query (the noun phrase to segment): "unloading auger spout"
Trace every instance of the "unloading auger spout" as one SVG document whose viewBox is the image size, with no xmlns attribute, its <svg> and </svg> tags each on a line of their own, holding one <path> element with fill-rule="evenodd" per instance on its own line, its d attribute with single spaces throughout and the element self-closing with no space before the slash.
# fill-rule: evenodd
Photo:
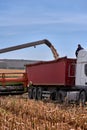
<svg viewBox="0 0 87 130">
<path fill-rule="evenodd" d="M 43 40 L 41 40 L 33 42 L 23 44 L 15 46 L 5 48 L 1 49 L 0 48 L 0 53 L 4 53 L 12 51 L 21 49 L 30 47 L 34 46 L 34 47 L 38 45 L 45 44 L 50 48 L 52 52 L 55 59 L 58 59 L 59 57 L 59 55 L 54 47 L 49 40 L 45 39 Z"/>
</svg>

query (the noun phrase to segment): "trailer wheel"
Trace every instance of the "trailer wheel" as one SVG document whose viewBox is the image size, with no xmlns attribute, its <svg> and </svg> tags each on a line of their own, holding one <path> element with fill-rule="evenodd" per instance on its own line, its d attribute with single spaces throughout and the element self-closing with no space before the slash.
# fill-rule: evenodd
<svg viewBox="0 0 87 130">
<path fill-rule="evenodd" d="M 56 98 L 59 103 L 63 103 L 65 98 L 65 93 L 64 92 L 60 90 L 60 91 L 57 92 L 57 98 Z"/>
<path fill-rule="evenodd" d="M 84 90 L 80 92 L 79 97 L 79 104 L 82 103 L 80 104 L 85 105 L 86 99 L 86 92 Z"/>
<path fill-rule="evenodd" d="M 40 88 L 38 88 L 37 93 L 37 99 L 40 100 L 42 99 L 42 89 Z"/>
<path fill-rule="evenodd" d="M 37 90 L 38 89 L 34 88 L 33 89 L 32 95 L 33 99 L 37 99 Z"/>
<path fill-rule="evenodd" d="M 29 87 L 28 90 L 28 95 L 29 99 L 30 99 L 34 98 L 32 96 L 33 88 Z"/>
</svg>

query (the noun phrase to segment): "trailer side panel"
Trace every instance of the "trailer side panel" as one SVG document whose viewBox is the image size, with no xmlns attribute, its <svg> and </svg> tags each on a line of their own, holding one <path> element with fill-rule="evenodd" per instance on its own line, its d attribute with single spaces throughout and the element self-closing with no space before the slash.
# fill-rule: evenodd
<svg viewBox="0 0 87 130">
<path fill-rule="evenodd" d="M 75 76 L 75 68 L 72 66 L 75 65 L 76 60 L 74 59 L 67 59 L 67 57 L 63 57 L 65 58 L 60 58 L 57 60 L 45 62 L 41 62 L 34 64 L 30 65 L 26 65 L 26 70 L 28 79 L 28 83 L 32 82 L 34 86 L 35 85 L 59 85 L 61 86 L 72 85 L 74 84 Z"/>
</svg>

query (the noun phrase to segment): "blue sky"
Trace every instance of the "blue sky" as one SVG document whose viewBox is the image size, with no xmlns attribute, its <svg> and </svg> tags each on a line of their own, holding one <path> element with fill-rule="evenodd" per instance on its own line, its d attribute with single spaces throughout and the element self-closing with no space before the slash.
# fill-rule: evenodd
<svg viewBox="0 0 87 130">
<path fill-rule="evenodd" d="M 29 42 L 38 41 L 38 40 L 47 39 L 52 43 L 57 50 L 60 56 L 61 57 L 65 56 L 73 58 L 75 58 L 75 51 L 77 47 L 78 42 L 79 43 L 85 48 L 87 48 L 87 0 L 0 0 L 0 49 Z M 50 50 L 47 46 L 43 45 L 39 46 L 35 47 L 37 48 L 29 48 L 7 53 L 1 54 L 0 53 L 0 58 L 3 59 L 20 59 L 41 60 L 52 60 L 53 56 Z"/>
</svg>

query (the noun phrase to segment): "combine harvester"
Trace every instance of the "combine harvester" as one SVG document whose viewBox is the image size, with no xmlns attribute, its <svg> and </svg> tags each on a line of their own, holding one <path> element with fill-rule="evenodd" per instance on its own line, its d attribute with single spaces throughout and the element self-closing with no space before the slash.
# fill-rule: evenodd
<svg viewBox="0 0 87 130">
<path fill-rule="evenodd" d="M 26 92 L 27 88 L 28 80 L 26 73 L 26 72 L 24 73 L 0 73 L 0 94 L 7 94 L 5 93 L 10 94 L 18 94 Z M 4 53 L 20 49 L 23 49 L 29 47 L 33 47 L 31 46 L 36 47 L 37 45 L 41 45 L 44 44 L 48 46 L 51 50 L 55 59 L 59 58 L 58 57 L 58 54 L 56 50 L 53 46 L 48 40 L 44 39 L 44 40 L 37 41 L 35 42 L 27 43 L 20 45 L 15 46 L 2 49 L 0 49 L 0 53 Z"/>
</svg>

